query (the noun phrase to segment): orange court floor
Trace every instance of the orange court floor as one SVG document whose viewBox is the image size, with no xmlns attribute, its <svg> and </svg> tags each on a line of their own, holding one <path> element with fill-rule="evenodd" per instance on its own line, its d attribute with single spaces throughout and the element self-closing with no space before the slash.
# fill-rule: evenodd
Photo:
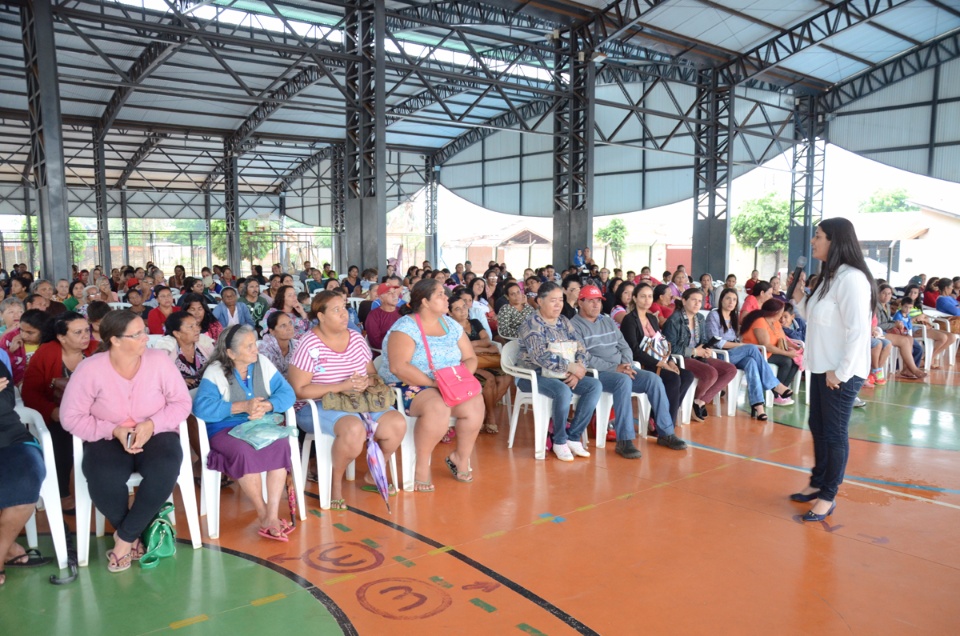
<svg viewBox="0 0 960 636">
<path fill-rule="evenodd" d="M 346 634 L 870 634 L 960 634 L 960 438 L 957 390 L 960 366 L 934 372 L 929 383 L 894 381 L 861 394 L 869 405 L 853 412 L 850 459 L 835 513 L 821 524 L 799 521 L 809 505 L 792 503 L 787 496 L 805 486 L 813 453 L 802 392 L 796 405 L 772 409 L 775 422 L 759 423 L 741 409 L 733 418 L 711 413 L 706 422 L 679 427 L 678 433 L 691 444 L 686 451 L 673 451 L 641 438 L 642 460 L 629 461 L 615 455 L 612 442 L 571 463 L 534 460 L 531 414 L 522 415 L 514 449 L 507 449 L 508 419 L 501 405 L 500 434 L 480 436 L 472 463 L 475 479 L 471 484 L 456 483 L 442 461 L 452 446 L 440 443 L 433 456 L 434 494 L 402 492 L 391 499 L 392 514 L 378 495 L 360 490 L 364 466 L 358 461 L 358 478 L 343 487 L 349 511 L 320 511 L 315 483 L 308 483 L 307 516 L 285 544 L 258 538 L 256 516 L 235 485 L 222 490 L 221 537 L 190 550 L 185 520 L 178 510 L 179 552 L 153 570 L 133 569 L 113 576 L 105 570 L 106 538 L 92 541 L 90 564 L 71 585 L 53 586 L 47 581 L 55 566 L 7 571 L 7 583 L 0 590 L 0 634 L 234 634 L 293 633 Z M 40 547 L 53 554 L 48 535 Z"/>
</svg>

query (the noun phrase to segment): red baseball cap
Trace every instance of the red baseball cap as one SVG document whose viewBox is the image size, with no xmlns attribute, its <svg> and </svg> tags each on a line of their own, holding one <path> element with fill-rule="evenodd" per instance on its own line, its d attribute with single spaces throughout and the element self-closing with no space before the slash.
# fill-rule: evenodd
<svg viewBox="0 0 960 636">
<path fill-rule="evenodd" d="M 603 299 L 604 297 L 599 288 L 593 285 L 586 285 L 581 288 L 578 298 L 579 300 L 590 299 Z"/>
<path fill-rule="evenodd" d="M 383 283 L 379 285 L 379 286 L 377 291 L 378 295 L 382 295 L 392 289 L 399 289 L 399 285 L 388 283 Z"/>
</svg>

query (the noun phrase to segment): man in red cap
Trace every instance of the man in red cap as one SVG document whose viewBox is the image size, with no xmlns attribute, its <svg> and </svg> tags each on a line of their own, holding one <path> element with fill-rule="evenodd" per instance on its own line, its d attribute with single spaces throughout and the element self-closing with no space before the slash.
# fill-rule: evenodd
<svg viewBox="0 0 960 636">
<path fill-rule="evenodd" d="M 570 322 L 584 344 L 586 351 L 585 367 L 598 369 L 599 380 L 604 391 L 613 395 L 615 415 L 614 426 L 617 438 L 615 452 L 628 459 L 640 459 L 641 453 L 632 442 L 636 437 L 633 419 L 632 393 L 642 393 L 647 395 L 651 406 L 651 414 L 656 424 L 657 444 L 676 450 L 684 450 L 687 444 L 674 433 L 674 423 L 669 410 L 669 402 L 663 383 L 655 373 L 641 370 L 634 366 L 632 352 L 614 321 L 607 315 L 601 314 L 603 295 L 598 287 L 586 284 L 580 291 L 578 299 L 578 313 Z"/>
<path fill-rule="evenodd" d="M 398 309 L 400 290 L 400 284 L 392 279 L 379 285 L 378 292 L 380 306 L 371 310 L 364 322 L 364 326 L 371 348 L 378 351 L 382 348 L 382 342 L 387 332 L 400 317 Z"/>
</svg>

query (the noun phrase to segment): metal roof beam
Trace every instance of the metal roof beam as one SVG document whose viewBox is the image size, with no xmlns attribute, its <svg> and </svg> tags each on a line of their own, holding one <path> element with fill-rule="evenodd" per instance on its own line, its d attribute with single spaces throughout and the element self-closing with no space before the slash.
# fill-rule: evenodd
<svg viewBox="0 0 960 636">
<path fill-rule="evenodd" d="M 116 184 L 115 189 L 121 189 L 125 187 L 127 181 L 140 164 L 154 151 L 162 140 L 171 136 L 167 133 L 155 132 L 149 135 L 135 152 L 128 162 Z"/>
<path fill-rule="evenodd" d="M 792 26 L 724 65 L 718 68 L 718 78 L 723 85 L 735 85 L 778 67 L 788 58 L 856 25 L 866 22 L 883 13 L 914 0 L 843 0 L 807 19 Z"/>
<path fill-rule="evenodd" d="M 956 30 L 904 53 L 832 87 L 818 98 L 821 112 L 829 113 L 834 112 L 846 105 L 898 82 L 953 60 L 960 58 L 960 30 Z"/>
<path fill-rule="evenodd" d="M 488 121 L 484 126 L 472 128 L 438 150 L 433 154 L 434 160 L 434 165 L 442 165 L 455 155 L 478 142 L 499 131 L 512 128 L 534 117 L 543 117 L 552 111 L 555 101 L 551 99 L 530 101 L 520 106 L 514 111 L 510 111 Z"/>
<path fill-rule="evenodd" d="M 322 148 L 318 151 L 303 161 L 295 168 L 281 178 L 279 183 L 274 190 L 274 194 L 281 194 L 290 188 L 292 183 L 306 174 L 311 169 L 323 161 L 329 159 L 333 158 L 339 146 L 335 144 Z"/>
</svg>

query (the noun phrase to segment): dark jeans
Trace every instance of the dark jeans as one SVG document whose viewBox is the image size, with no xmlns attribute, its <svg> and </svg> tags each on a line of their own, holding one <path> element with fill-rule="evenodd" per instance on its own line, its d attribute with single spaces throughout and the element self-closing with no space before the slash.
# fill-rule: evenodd
<svg viewBox="0 0 960 636">
<path fill-rule="evenodd" d="M 64 430 L 60 422 L 52 421 L 46 422 L 51 437 L 57 474 L 58 485 L 61 497 L 68 497 L 70 493 L 71 474 L 74 466 L 73 445 L 73 436 Z"/>
<path fill-rule="evenodd" d="M 659 376 L 664 386 L 668 398 L 670 417 L 674 423 L 679 422 L 679 408 L 684 396 L 692 384 L 695 378 L 694 374 L 682 367 L 679 374 L 676 374 L 671 371 L 665 369 L 661 369 Z"/>
<path fill-rule="evenodd" d="M 175 432 L 155 434 L 143 447 L 143 452 L 134 455 L 126 452 L 119 441 L 115 439 L 85 443 L 82 470 L 87 479 L 90 495 L 95 506 L 111 523 L 122 540 L 132 542 L 141 536 L 157 512 L 171 494 L 178 478 L 183 457 L 179 434 Z M 126 483 L 133 472 L 139 472 L 143 479 L 136 493 L 133 506 L 128 508 L 128 491 Z"/>
<path fill-rule="evenodd" d="M 773 354 L 768 357 L 768 362 L 777 366 L 778 370 L 776 374 L 779 381 L 789 388 L 799 368 L 792 358 L 778 354 Z"/>
<path fill-rule="evenodd" d="M 587 375 L 577 383 L 573 390 L 559 379 L 543 377 L 538 371 L 538 387 L 539 393 L 553 400 L 553 443 L 557 445 L 564 444 L 570 439 L 579 442 L 583 433 L 593 416 L 602 391 L 602 386 L 599 380 Z M 578 395 L 579 399 L 570 428 L 566 430 L 566 423 L 572 400 L 574 394 Z M 532 389 L 530 380 L 520 379 L 517 386 L 521 391 L 528 392 Z"/>
<path fill-rule="evenodd" d="M 843 382 L 838 389 L 829 389 L 826 385 L 826 374 L 813 373 L 811 377 L 811 394 L 809 412 L 809 426 L 814 440 L 815 464 L 811 472 L 810 487 L 820 490 L 819 498 L 828 501 L 833 501 L 843 480 L 849 452 L 848 426 L 855 399 L 865 380 L 854 375 L 847 382 Z"/>
</svg>

